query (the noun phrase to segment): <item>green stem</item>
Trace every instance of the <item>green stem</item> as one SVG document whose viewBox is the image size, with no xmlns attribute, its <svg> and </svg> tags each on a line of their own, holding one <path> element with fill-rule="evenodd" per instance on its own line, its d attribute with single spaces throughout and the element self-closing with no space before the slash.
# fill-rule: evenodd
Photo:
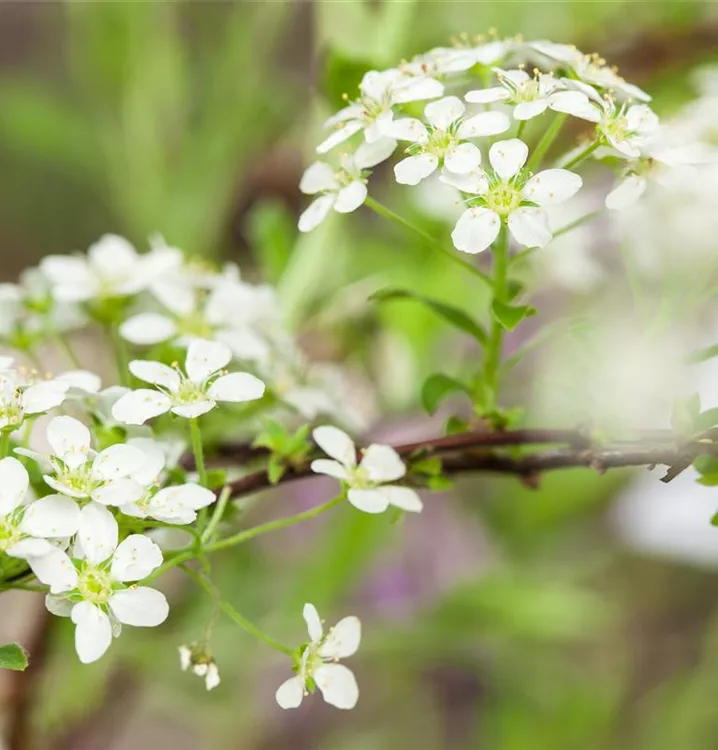
<svg viewBox="0 0 718 750">
<path fill-rule="evenodd" d="M 328 502 L 293 516 L 286 517 L 253 527 L 208 545 L 204 548 L 206 552 L 214 552 L 246 542 L 258 536 L 291 526 L 316 517 L 340 504 L 346 498 L 343 494 Z"/>
<path fill-rule="evenodd" d="M 551 125 L 544 133 L 541 139 L 534 149 L 527 163 L 527 170 L 532 173 L 539 167 L 546 153 L 555 140 L 568 116 L 563 113 L 558 113 L 554 119 Z"/>
<path fill-rule="evenodd" d="M 228 501 L 231 494 L 231 486 L 225 486 L 222 491 L 217 502 L 216 502 L 212 516 L 201 537 L 202 544 L 211 540 L 218 525 L 221 521 Z"/>
<path fill-rule="evenodd" d="M 516 135 L 515 137 L 521 139 L 524 132 L 526 126 L 527 120 L 520 120 L 519 123 Z"/>
<path fill-rule="evenodd" d="M 197 417 L 189 420 L 190 426 L 191 443 L 194 455 L 196 468 L 198 473 L 200 486 L 207 487 L 207 474 L 205 465 L 203 448 L 201 434 Z"/>
<path fill-rule="evenodd" d="M 119 327 L 116 323 L 112 323 L 109 327 L 114 349 L 119 381 L 122 386 L 130 386 L 129 360 L 126 343 L 119 333 Z"/>
<path fill-rule="evenodd" d="M 588 146 L 567 162 L 561 165 L 561 169 L 570 169 L 583 161 L 595 151 L 599 147 L 600 143 L 599 141 L 594 141 Z"/>
<path fill-rule="evenodd" d="M 394 222 L 418 235 L 432 247 L 442 253 L 446 258 L 466 271 L 479 278 L 485 283 L 490 286 L 492 281 L 487 275 L 471 264 L 464 261 L 440 242 L 429 234 L 371 197 L 366 197 L 365 204 L 377 214 Z"/>
<path fill-rule="evenodd" d="M 501 360 L 504 329 L 496 317 L 492 316 L 491 326 L 488 345 L 486 349 L 484 367 L 484 377 L 493 399 L 493 405 L 497 403 L 498 387 L 498 376 Z M 494 287 L 493 300 L 504 303 L 507 301 L 509 256 L 508 255 L 508 230 L 503 224 L 499 236 L 492 249 L 494 265 L 493 289 Z"/>
<path fill-rule="evenodd" d="M 294 658 L 295 649 L 284 645 L 265 633 L 253 623 L 242 615 L 221 597 L 219 590 L 210 582 L 187 566 L 182 565 L 182 570 L 199 585 L 228 616 L 245 631 L 272 648 Z"/>
<path fill-rule="evenodd" d="M 81 363 L 70 343 L 68 339 L 63 333 L 58 331 L 55 336 L 55 341 L 73 367 L 77 369 L 82 369 Z"/>
<path fill-rule="evenodd" d="M 10 438 L 11 430 L 5 429 L 1 431 L 0 438 L 0 458 L 5 458 L 9 456 L 10 450 Z"/>
</svg>

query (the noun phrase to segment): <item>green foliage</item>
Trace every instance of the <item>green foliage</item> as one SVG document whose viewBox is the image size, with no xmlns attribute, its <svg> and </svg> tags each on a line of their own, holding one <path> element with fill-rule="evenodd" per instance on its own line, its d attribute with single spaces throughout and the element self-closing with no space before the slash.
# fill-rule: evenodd
<svg viewBox="0 0 718 750">
<path fill-rule="evenodd" d="M 270 482 L 275 485 L 290 466 L 302 463 L 307 457 L 313 447 L 308 438 L 311 427 L 310 425 L 304 425 L 294 432 L 289 430 L 286 426 L 272 419 L 266 419 L 263 423 L 263 429 L 253 442 L 254 446 L 267 448 L 270 453 L 267 469 Z"/>
<path fill-rule="evenodd" d="M 422 387 L 421 398 L 424 408 L 429 414 L 433 414 L 444 399 L 454 393 L 460 392 L 469 393 L 469 387 L 460 381 L 443 374 L 439 373 L 431 376 L 425 381 Z"/>
<path fill-rule="evenodd" d="M 492 304 L 492 313 L 494 317 L 504 329 L 509 331 L 513 330 L 526 318 L 537 314 L 536 308 L 529 306 L 514 306 L 505 304 L 495 299 Z"/>
<path fill-rule="evenodd" d="M 0 646 L 0 669 L 19 671 L 24 671 L 28 666 L 28 656 L 24 649 L 17 643 L 13 643 Z"/>
</svg>

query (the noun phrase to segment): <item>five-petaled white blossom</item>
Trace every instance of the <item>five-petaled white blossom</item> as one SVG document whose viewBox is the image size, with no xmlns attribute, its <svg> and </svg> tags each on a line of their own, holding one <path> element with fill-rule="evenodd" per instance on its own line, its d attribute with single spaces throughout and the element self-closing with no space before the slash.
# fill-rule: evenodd
<svg viewBox="0 0 718 750">
<path fill-rule="evenodd" d="M 299 187 L 302 192 L 308 195 L 319 195 L 300 216 L 298 226 L 300 231 L 307 232 L 317 227 L 327 216 L 332 209 L 339 213 L 351 213 L 363 204 L 367 196 L 366 182 L 369 173 L 365 171 L 390 157 L 396 146 L 396 140 L 389 137 L 383 137 L 376 141 L 362 144 L 353 155 L 342 156 L 340 169 L 334 170 L 328 163 L 318 161 L 309 166 L 302 176 Z"/>
<path fill-rule="evenodd" d="M 75 645 L 78 656 L 83 663 L 90 663 L 99 659 L 108 649 L 113 637 L 119 636 L 122 625 L 145 627 L 156 627 L 166 620 L 169 610 L 165 595 L 155 589 L 134 584 L 149 575 L 163 563 L 163 557 L 160 548 L 146 536 L 133 533 L 118 544 L 119 532 L 117 522 L 109 510 L 93 502 L 82 509 L 74 559 L 60 549 L 33 560 L 33 569 L 38 578 L 50 587 L 50 593 L 46 598 L 47 609 L 54 615 L 70 617 L 75 625 Z"/>
<path fill-rule="evenodd" d="M 308 630 L 310 642 L 304 645 L 299 662 L 295 667 L 297 674 L 283 683 L 276 692 L 276 700 L 281 707 L 286 709 L 299 707 L 304 696 L 318 687 L 327 703 L 341 709 L 353 709 L 358 700 L 359 692 L 354 674 L 346 667 L 338 663 L 339 659 L 350 657 L 358 650 L 361 638 L 361 625 L 359 619 L 354 616 L 345 617 L 341 620 L 325 634 L 316 608 L 308 603 L 304 605 L 303 614 Z"/>
<path fill-rule="evenodd" d="M 395 105 L 436 98 L 443 94 L 444 86 L 435 79 L 422 75 L 410 75 L 398 69 L 391 69 L 383 71 L 370 71 L 365 74 L 360 85 L 360 98 L 341 110 L 326 121 L 325 128 L 336 129 L 316 149 L 318 153 L 326 153 L 358 132 L 363 131 L 367 143 L 373 143 L 384 137 L 389 135 L 388 129 L 393 119 Z"/>
<path fill-rule="evenodd" d="M 411 488 L 392 484 L 406 475 L 406 466 L 396 451 L 390 446 L 373 444 L 364 450 L 361 460 L 357 465 L 355 444 L 347 434 L 338 428 L 331 426 L 323 426 L 315 429 L 312 434 L 316 443 L 331 459 L 316 459 L 310 464 L 313 472 L 334 477 L 345 483 L 348 489 L 348 501 L 358 509 L 368 513 L 382 513 L 391 505 L 406 511 L 420 512 L 423 506 L 417 492 Z"/>
<path fill-rule="evenodd" d="M 469 199 L 472 204 L 460 217 L 452 233 L 452 239 L 456 249 L 469 253 L 478 253 L 486 249 L 496 240 L 504 223 L 507 227 L 518 244 L 530 247 L 544 247 L 552 238 L 545 207 L 560 204 L 574 195 L 582 185 L 581 176 L 563 169 L 549 169 L 532 176 L 527 175 L 523 169 L 528 156 L 528 146 L 518 138 L 495 143 L 489 150 L 490 171 L 480 170 L 467 176 L 457 177 L 442 174 L 442 180 L 475 197 Z"/>
<path fill-rule="evenodd" d="M 424 111 L 428 125 L 415 118 L 404 118 L 393 121 L 390 131 L 394 138 L 413 142 L 406 150 L 410 155 L 395 166 L 394 171 L 397 182 L 414 186 L 433 173 L 441 165 L 451 173 L 466 174 L 477 169 L 481 161 L 481 153 L 478 147 L 466 139 L 497 135 L 509 129 L 511 123 L 505 114 L 498 112 L 484 112 L 464 118 L 465 105 L 454 95 L 427 104 Z"/>
<path fill-rule="evenodd" d="M 499 86 L 469 91 L 465 96 L 466 102 L 485 104 L 496 102 L 503 102 L 512 106 L 514 119 L 522 121 L 531 119 L 550 109 L 560 112 L 581 116 L 587 104 L 587 95 L 578 91 L 568 91 L 563 83 L 552 76 L 536 70 L 532 77 L 523 69 L 504 70 L 496 69 Z"/>
<path fill-rule="evenodd" d="M 157 389 L 142 389 L 134 390 L 120 397 L 112 408 L 112 415 L 121 423 L 139 425 L 152 418 L 169 411 L 184 418 L 196 418 L 214 408 L 218 402 L 240 403 L 258 399 L 263 396 L 265 387 L 263 382 L 253 375 L 245 372 L 226 373 L 224 369 L 232 358 L 232 352 L 226 345 L 216 342 L 198 340 L 192 342 L 188 348 L 184 371 L 155 361 L 133 360 L 129 366 L 131 372 L 139 379 L 155 385 Z"/>
<path fill-rule="evenodd" d="M 80 516 L 80 510 L 74 501 L 60 495 L 49 495 L 34 501 L 28 496 L 29 488 L 29 476 L 23 465 L 12 456 L 0 460 L 0 552 L 15 557 L 27 559 L 44 555 L 54 549 L 47 540 L 68 538 L 77 532 Z"/>
</svg>

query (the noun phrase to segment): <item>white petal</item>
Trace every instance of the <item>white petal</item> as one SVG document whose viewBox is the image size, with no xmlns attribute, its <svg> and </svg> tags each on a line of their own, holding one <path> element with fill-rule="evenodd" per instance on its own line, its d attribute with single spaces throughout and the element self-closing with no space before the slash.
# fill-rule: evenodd
<svg viewBox="0 0 718 750">
<path fill-rule="evenodd" d="M 452 123 L 463 115 L 465 111 L 465 106 L 461 100 L 455 96 L 448 96 L 427 104 L 424 111 L 425 117 L 432 126 L 441 130 L 448 130 Z"/>
<path fill-rule="evenodd" d="M 501 179 L 507 181 L 513 177 L 519 172 L 526 162 L 528 155 L 528 146 L 519 139 L 515 138 L 498 142 L 492 145 L 489 151 L 489 159 L 492 166 Z"/>
<path fill-rule="evenodd" d="M 109 601 L 109 605 L 112 612 L 119 621 L 124 624 L 141 627 L 156 627 L 166 620 L 169 613 L 169 608 L 166 597 L 160 592 L 152 588 L 140 586 L 134 587 L 119 591 L 113 594 Z"/>
<path fill-rule="evenodd" d="M 338 213 L 348 213 L 352 212 L 361 206 L 365 201 L 367 194 L 367 188 L 365 183 L 360 180 L 355 180 L 337 192 L 333 207 Z"/>
<path fill-rule="evenodd" d="M 112 630 L 109 618 L 102 610 L 88 602 L 84 601 L 74 605 L 71 614 L 71 619 L 76 624 L 75 637 L 75 645 L 77 653 L 82 663 L 91 663 L 101 658 L 110 646 L 112 639 Z"/>
<path fill-rule="evenodd" d="M 476 195 L 486 194 L 489 184 L 486 174 L 480 167 L 478 169 L 467 174 L 457 174 L 445 169 L 441 173 L 439 177 L 440 181 L 457 189 L 463 192 Z"/>
<path fill-rule="evenodd" d="M 326 664 L 315 669 L 313 677 L 326 702 L 340 709 L 352 709 L 358 701 L 359 692 L 355 677 L 351 670 L 340 664 Z"/>
<path fill-rule="evenodd" d="M 60 301 L 76 302 L 88 300 L 93 297 L 97 290 L 97 281 L 89 268 L 87 261 L 84 257 L 51 255 L 44 257 L 40 263 L 40 270 L 50 280 L 52 297 Z"/>
<path fill-rule="evenodd" d="M 392 102 L 396 104 L 435 98 L 442 96 L 444 92 L 444 88 L 442 84 L 434 79 L 430 78 L 417 77 L 392 90 Z"/>
<path fill-rule="evenodd" d="M 24 514 L 20 527 L 21 531 L 36 537 L 69 537 L 75 534 L 78 528 L 80 519 L 80 509 L 74 501 L 61 495 L 52 495 L 41 498 L 29 505 Z"/>
<path fill-rule="evenodd" d="M 116 401 L 112 408 L 112 415 L 114 419 L 123 424 L 141 425 L 149 419 L 164 413 L 170 409 L 172 403 L 168 396 L 160 392 L 148 389 L 139 389 L 125 394 Z"/>
<path fill-rule="evenodd" d="M 233 372 L 228 375 L 223 375 L 215 380 L 206 392 L 208 396 L 216 401 L 231 401 L 235 403 L 246 401 L 254 401 L 264 395 L 265 386 L 261 380 L 247 372 Z"/>
<path fill-rule="evenodd" d="M 381 488 L 373 489 L 355 489 L 351 488 L 348 493 L 348 500 L 357 509 L 367 513 L 376 514 L 386 511 L 389 505 L 388 496 L 381 491 Z"/>
<path fill-rule="evenodd" d="M 372 444 L 365 451 L 360 463 L 360 467 L 366 471 L 371 481 L 379 483 L 394 481 L 406 475 L 406 468 L 404 463 L 396 451 L 390 446 L 376 444 Z"/>
<path fill-rule="evenodd" d="M 170 391 L 174 391 L 179 387 L 181 380 L 180 376 L 176 369 L 159 362 L 142 360 L 134 360 L 129 363 L 129 370 L 134 376 L 143 381 L 169 389 Z"/>
<path fill-rule="evenodd" d="M 113 579 L 123 582 L 142 580 L 163 563 L 163 558 L 161 550 L 152 540 L 141 534 L 132 534 L 120 543 L 115 551 L 112 560 L 110 572 Z"/>
<path fill-rule="evenodd" d="M 659 127 L 659 118 L 646 104 L 630 106 L 626 114 L 626 119 L 629 130 L 644 134 L 652 132 Z"/>
<path fill-rule="evenodd" d="M 510 128 L 511 122 L 508 116 L 502 112 L 495 112 L 491 111 L 481 113 L 467 119 L 462 123 L 458 130 L 457 134 L 459 138 L 471 138 L 489 136 L 495 135 L 504 132 Z"/>
<path fill-rule="evenodd" d="M 311 642 L 316 643 L 320 641 L 323 635 L 323 630 L 322 623 L 316 608 L 312 603 L 305 603 L 303 610 L 303 615 L 308 631 Z"/>
<path fill-rule="evenodd" d="M 143 487 L 133 479 L 129 478 L 122 478 L 117 480 L 111 480 L 93 490 L 91 496 L 94 501 L 104 506 L 120 506 L 136 502 L 141 498 L 144 493 Z"/>
<path fill-rule="evenodd" d="M 388 498 L 390 505 L 409 512 L 420 512 L 423 508 L 423 504 L 417 492 L 411 488 L 391 485 L 381 488 Z"/>
<path fill-rule="evenodd" d="M 552 110 L 568 114 L 586 120 L 597 123 L 600 119 L 600 113 L 596 106 L 591 103 L 588 97 L 583 92 L 573 91 L 560 91 L 551 95 L 550 100 L 550 107 Z"/>
<path fill-rule="evenodd" d="M 149 312 L 137 314 L 129 318 L 122 323 L 119 330 L 121 337 L 131 343 L 139 346 L 155 344 L 165 341 L 176 335 L 177 331 L 176 325 L 172 319 L 162 314 Z"/>
<path fill-rule="evenodd" d="M 359 169 L 367 169 L 373 167 L 389 158 L 393 153 L 397 146 L 396 140 L 392 137 L 385 136 L 372 143 L 364 143 L 359 146 L 353 157 L 354 165 Z"/>
<path fill-rule="evenodd" d="M 84 424 L 69 416 L 60 416 L 52 419 L 48 424 L 46 432 L 46 437 L 52 448 L 55 455 L 62 459 L 69 468 L 77 468 L 86 462 L 91 443 L 91 435 L 89 430 Z"/>
<path fill-rule="evenodd" d="M 309 232 L 323 222 L 334 204 L 335 199 L 334 195 L 323 195 L 312 202 L 301 215 L 298 222 L 298 228 L 300 232 Z"/>
<path fill-rule="evenodd" d="M 100 452 L 95 458 L 92 465 L 92 475 L 94 479 L 108 481 L 126 477 L 141 469 L 145 462 L 145 457 L 141 450 L 135 446 L 124 444 L 115 444 Z"/>
<path fill-rule="evenodd" d="M 513 115 L 515 120 L 523 121 L 531 119 L 543 113 L 548 107 L 549 102 L 547 98 L 541 98 L 527 102 L 520 102 L 514 109 Z"/>
<path fill-rule="evenodd" d="M 205 681 L 206 689 L 209 691 L 213 689 L 219 685 L 221 680 L 220 679 L 219 672 L 216 664 L 213 662 L 208 665 Z"/>
<path fill-rule="evenodd" d="M 334 477 L 340 480 L 346 480 L 348 476 L 347 468 L 337 461 L 326 459 L 317 459 L 311 462 L 311 470 L 316 473 L 322 474 Z"/>
<path fill-rule="evenodd" d="M 111 512 L 103 506 L 96 503 L 91 503 L 82 509 L 77 536 L 87 560 L 91 563 L 97 565 L 110 558 L 117 547 L 118 539 L 118 524 Z"/>
<path fill-rule="evenodd" d="M 487 103 L 491 103 L 504 100 L 509 97 L 509 93 L 504 87 L 492 87 L 486 89 L 476 90 L 472 90 L 466 93 L 465 98 L 466 101 L 472 103 L 479 103 L 483 104 Z"/>
<path fill-rule="evenodd" d="M 500 231 L 501 221 L 498 215 L 494 212 L 482 207 L 467 209 L 459 219 L 451 235 L 454 246 L 460 251 L 474 254 L 484 251 L 494 242 Z"/>
<path fill-rule="evenodd" d="M 70 370 L 62 373 L 55 377 L 53 381 L 63 383 L 69 388 L 73 388 L 87 393 L 94 394 L 99 393 L 102 385 L 101 378 L 95 373 L 85 370 Z"/>
<path fill-rule="evenodd" d="M 425 143 L 428 139 L 428 132 L 425 125 L 419 120 L 415 118 L 407 117 L 394 120 L 388 130 L 392 137 L 399 140 L 420 143 Z"/>
<path fill-rule="evenodd" d="M 51 594 L 47 594 L 45 598 L 45 605 L 47 610 L 52 614 L 56 616 L 69 617 L 75 604 L 65 597 Z"/>
<path fill-rule="evenodd" d="M 582 179 L 579 175 L 564 169 L 548 169 L 537 174 L 529 179 L 522 190 L 522 194 L 525 199 L 541 206 L 550 206 L 560 204 L 575 195 L 582 186 Z"/>
<path fill-rule="evenodd" d="M 193 483 L 187 483 L 182 485 L 163 488 L 153 497 L 147 507 L 148 514 L 157 519 L 169 523 L 192 523 L 196 517 L 196 511 L 213 503 L 216 499 L 215 494 L 210 490 Z"/>
<path fill-rule="evenodd" d="M 517 242 L 528 247 L 543 247 L 549 243 L 552 237 L 552 233 L 549 227 L 546 212 L 541 208 L 522 206 L 510 214 L 508 224 L 511 233 Z"/>
<path fill-rule="evenodd" d="M 306 194 L 314 194 L 320 192 L 334 190 L 338 187 L 338 183 L 334 169 L 327 163 L 317 161 L 308 167 L 303 174 L 299 186 L 300 190 Z"/>
<path fill-rule="evenodd" d="M 647 181 L 645 177 L 634 174 L 631 174 L 624 178 L 607 196 L 605 200 L 605 204 L 608 209 L 615 210 L 623 210 L 633 205 L 638 201 L 645 191 L 647 187 Z"/>
<path fill-rule="evenodd" d="M 195 383 L 202 383 L 213 374 L 225 367 L 232 359 L 231 350 L 225 345 L 218 342 L 198 340 L 191 343 L 188 348 L 185 369 L 190 380 Z"/>
<path fill-rule="evenodd" d="M 353 468 L 356 464 L 356 450 L 355 445 L 351 438 L 343 431 L 333 426 L 321 426 L 314 429 L 312 433 L 312 437 L 317 444 L 326 454 L 340 462 L 345 468 Z"/>
<path fill-rule="evenodd" d="M 190 419 L 194 419 L 210 411 L 216 406 L 216 401 L 206 399 L 183 405 L 173 406 L 171 410 L 173 413 L 184 418 Z"/>
<path fill-rule="evenodd" d="M 127 445 L 138 450 L 142 453 L 143 459 L 139 468 L 133 470 L 131 476 L 133 479 L 143 486 L 147 486 L 157 482 L 166 464 L 167 460 L 165 453 L 161 445 L 156 441 L 151 438 L 133 438 L 127 441 Z"/>
<path fill-rule="evenodd" d="M 29 414 L 36 414 L 47 411 L 58 406 L 64 401 L 69 385 L 64 383 L 55 380 L 41 382 L 27 388 L 22 395 L 22 405 L 25 412 Z"/>
<path fill-rule="evenodd" d="M 277 702 L 281 708 L 286 709 L 297 708 L 302 702 L 305 689 L 304 682 L 300 676 L 295 676 L 282 683 L 276 692 L 275 697 Z"/>
<path fill-rule="evenodd" d="M 6 550 L 7 555 L 18 558 L 27 560 L 31 558 L 41 557 L 52 552 L 56 547 L 45 539 L 26 537 L 13 545 Z"/>
<path fill-rule="evenodd" d="M 355 616 L 351 616 L 341 619 L 329 632 L 325 641 L 319 650 L 319 655 L 326 659 L 340 659 L 347 658 L 355 654 L 359 647 L 361 638 L 361 624 L 359 619 Z"/>
<path fill-rule="evenodd" d="M 404 159 L 395 165 L 394 169 L 395 179 L 399 184 L 412 185 L 416 185 L 434 172 L 437 168 L 439 163 L 439 159 L 435 154 L 427 153 L 417 154 Z"/>
<path fill-rule="evenodd" d="M 29 485 L 29 477 L 27 471 L 20 461 L 10 456 L 0 460 L 0 516 L 7 516 L 24 502 Z"/>
<path fill-rule="evenodd" d="M 28 558 L 28 562 L 35 576 L 44 584 L 50 586 L 52 593 L 59 593 L 72 590 L 77 586 L 78 574 L 67 553 L 56 547 L 54 547 L 41 556 L 32 556 Z"/>
<path fill-rule="evenodd" d="M 326 153 L 341 143 L 345 141 L 364 127 L 359 120 L 351 120 L 342 127 L 336 130 L 317 146 L 316 151 L 320 154 Z"/>
<path fill-rule="evenodd" d="M 478 147 L 471 143 L 461 143 L 447 152 L 444 157 L 444 167 L 451 172 L 458 174 L 467 174 L 478 170 L 481 160 L 481 153 Z"/>
</svg>

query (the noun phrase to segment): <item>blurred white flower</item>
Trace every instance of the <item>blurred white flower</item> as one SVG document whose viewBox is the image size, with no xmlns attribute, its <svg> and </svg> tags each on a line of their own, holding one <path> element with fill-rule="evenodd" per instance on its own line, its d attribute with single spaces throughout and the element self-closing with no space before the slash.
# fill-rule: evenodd
<svg viewBox="0 0 718 750">
<path fill-rule="evenodd" d="M 303 648 L 297 675 L 284 682 L 276 691 L 276 699 L 281 708 L 287 709 L 299 707 L 303 699 L 316 685 L 327 703 L 341 709 L 353 709 L 358 700 L 359 692 L 354 674 L 346 667 L 336 662 L 342 659 L 352 656 L 359 648 L 361 636 L 361 625 L 359 619 L 354 616 L 345 617 L 325 634 L 316 608 L 308 603 L 304 605 L 303 614 L 308 630 L 310 641 Z"/>
<path fill-rule="evenodd" d="M 41 558 L 33 559 L 33 569 L 38 578 L 49 587 L 51 592 L 46 598 L 46 607 L 52 614 L 70 617 L 75 625 L 75 647 L 81 662 L 90 663 L 99 659 L 109 647 L 113 637 L 119 636 L 122 624 L 143 627 L 156 627 L 166 620 L 170 608 L 163 593 L 148 587 L 133 584 L 148 576 L 162 564 L 163 556 L 158 546 L 147 537 L 139 534 L 132 534 L 118 544 L 118 526 L 116 520 L 106 508 L 93 503 L 82 509 L 77 539 L 82 555 L 73 561 L 66 552 L 57 549 Z"/>
<path fill-rule="evenodd" d="M 390 506 L 413 512 L 420 512 L 423 506 L 417 492 L 411 488 L 392 484 L 406 475 L 406 466 L 394 449 L 389 446 L 372 444 L 364 452 L 361 460 L 357 465 L 355 444 L 345 432 L 333 426 L 323 426 L 315 429 L 312 434 L 316 443 L 331 459 L 316 459 L 311 464 L 312 471 L 334 477 L 348 485 L 348 501 L 358 509 L 368 513 L 382 513 Z"/>
<path fill-rule="evenodd" d="M 138 378 L 156 386 L 157 390 L 147 389 L 133 390 L 120 397 L 113 406 L 112 413 L 115 419 L 124 424 L 142 424 L 149 419 L 170 411 L 179 416 L 190 419 L 198 417 L 214 408 L 218 402 L 240 403 L 262 398 L 265 388 L 264 383 L 253 375 L 245 372 L 227 373 L 223 370 L 232 358 L 232 351 L 226 346 L 217 342 L 198 340 L 192 342 L 188 347 L 184 373 L 177 367 L 170 367 L 160 362 L 137 360 L 130 361 L 129 370 Z"/>
<path fill-rule="evenodd" d="M 178 648 L 180 660 L 180 666 L 183 672 L 190 670 L 196 675 L 204 678 L 207 691 L 212 690 L 220 684 L 220 678 L 218 669 L 216 663 L 212 657 L 205 653 L 204 649 L 197 644 L 182 645 Z"/>
<path fill-rule="evenodd" d="M 452 233 L 453 245 L 462 252 L 478 253 L 488 248 L 496 239 L 504 222 L 518 244 L 531 247 L 543 247 L 549 243 L 552 237 L 544 207 L 560 204 L 574 195 L 582 185 L 581 176 L 563 169 L 549 169 L 529 177 L 522 171 L 528 156 L 528 146 L 518 138 L 494 143 L 488 152 L 492 170 L 487 172 L 480 169 L 474 174 L 458 177 L 444 173 L 441 180 L 475 197 L 474 204 L 461 215 Z"/>
</svg>

